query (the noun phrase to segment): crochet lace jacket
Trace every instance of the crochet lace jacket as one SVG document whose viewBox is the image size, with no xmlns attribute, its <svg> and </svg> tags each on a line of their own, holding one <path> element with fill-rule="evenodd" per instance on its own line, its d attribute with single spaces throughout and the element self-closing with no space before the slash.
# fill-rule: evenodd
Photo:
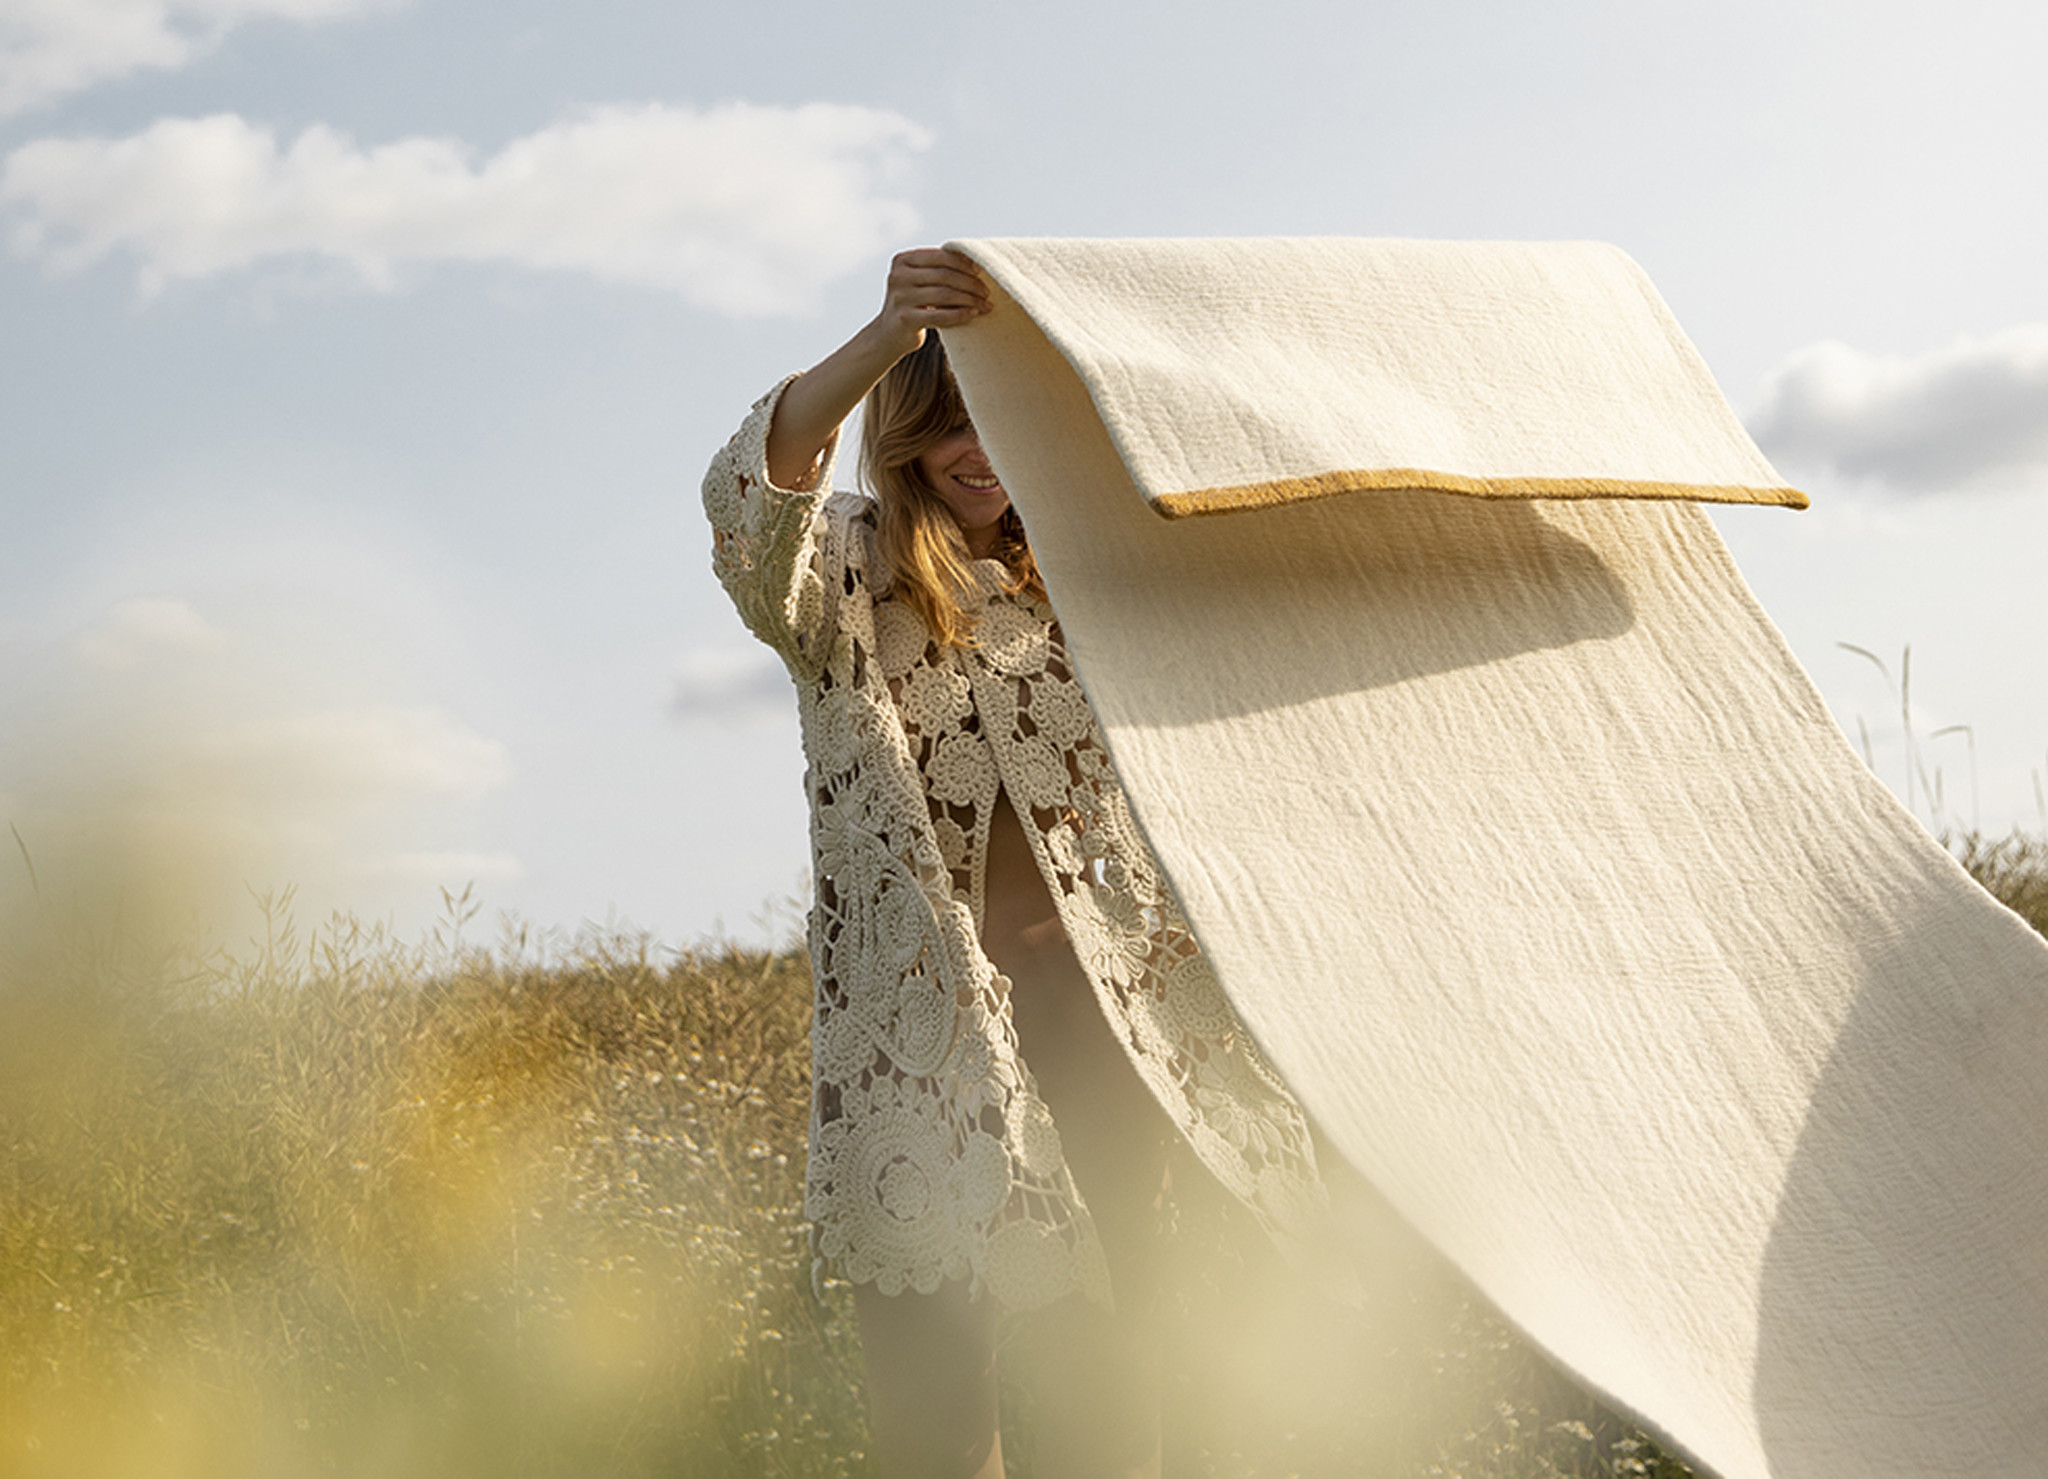
<svg viewBox="0 0 2048 1479">
<path fill-rule="evenodd" d="M 779 654 L 798 686 L 816 885 L 808 932 L 814 972 L 813 1093 L 805 1210 L 813 1226 L 814 1268 L 893 1293 L 963 1277 L 1014 1309 L 1034 1307 L 1076 1291 L 1108 1303 L 1108 1271 L 1088 1213 L 1064 1162 L 1058 1130 L 1016 1049 L 1006 981 L 979 946 L 987 836 L 999 791 L 1007 791 L 1073 947 L 1135 1069 L 1205 1165 L 1287 1243 L 1325 1203 L 1303 1115 L 1234 1018 L 1137 829 L 1047 604 L 1005 591 L 1001 564 L 979 561 L 974 647 L 940 648 L 913 609 L 880 591 L 871 500 L 829 492 L 831 454 L 806 490 L 775 487 L 765 467 L 767 428 L 785 382 L 761 401 L 711 465 L 703 486 L 717 573 L 750 630 Z"/>
</svg>

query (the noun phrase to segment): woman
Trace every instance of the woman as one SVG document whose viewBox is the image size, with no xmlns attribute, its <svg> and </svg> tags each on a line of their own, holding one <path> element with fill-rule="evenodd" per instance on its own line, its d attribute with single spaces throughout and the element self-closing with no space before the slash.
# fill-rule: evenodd
<svg viewBox="0 0 2048 1479">
<path fill-rule="evenodd" d="M 887 1476 L 1001 1476 L 994 1369 L 996 1308 L 1031 1312 L 1019 1329 L 1039 1358 L 1038 1472 L 1070 1477 L 1158 1473 L 1157 1391 L 1144 1324 L 1156 1277 L 1156 1218 L 1167 1138 L 1175 1133 L 1281 1237 L 1311 1214 L 1322 1194 L 1303 1117 L 1234 1020 L 1137 831 L 1064 648 L 1020 522 L 969 421 L 934 329 L 964 328 L 990 309 L 990 294 L 970 260 L 940 249 L 896 256 L 880 313 L 832 355 L 767 395 L 711 466 L 704 487 L 718 573 L 748 626 L 784 658 L 800 691 L 817 894 L 809 925 L 815 984 L 813 1119 L 806 1199 L 818 1265 L 854 1283 L 877 1451 Z M 828 493 L 838 427 L 864 399 L 863 495 Z"/>
</svg>

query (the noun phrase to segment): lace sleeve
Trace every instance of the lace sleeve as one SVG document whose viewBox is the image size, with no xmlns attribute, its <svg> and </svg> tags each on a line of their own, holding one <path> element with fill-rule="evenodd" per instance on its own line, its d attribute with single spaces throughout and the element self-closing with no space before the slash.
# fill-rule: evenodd
<svg viewBox="0 0 2048 1479">
<path fill-rule="evenodd" d="M 714 569 L 748 629 L 777 652 L 798 676 L 814 676 L 829 649 L 833 618 L 821 557 L 824 532 L 820 511 L 829 491 L 837 436 L 799 489 L 783 489 L 771 482 L 766 465 L 767 434 L 774 409 L 793 375 L 756 403 L 745 421 L 712 461 L 703 483 L 704 506 L 713 528 Z"/>
</svg>

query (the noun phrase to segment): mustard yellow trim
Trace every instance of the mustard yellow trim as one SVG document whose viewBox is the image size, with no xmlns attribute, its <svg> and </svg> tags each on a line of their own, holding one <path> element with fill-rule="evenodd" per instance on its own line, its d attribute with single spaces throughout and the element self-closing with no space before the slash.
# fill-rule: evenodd
<svg viewBox="0 0 2048 1479">
<path fill-rule="evenodd" d="M 1795 488 L 1689 484 L 1602 478 L 1479 478 L 1420 469 L 1373 469 L 1334 472 L 1248 484 L 1157 495 L 1152 501 L 1160 513 L 1170 518 L 1214 515 L 1312 500 L 1352 492 L 1406 489 L 1454 493 L 1492 499 L 1630 499 L 1695 501 L 1807 508 L 1811 500 Z"/>
</svg>

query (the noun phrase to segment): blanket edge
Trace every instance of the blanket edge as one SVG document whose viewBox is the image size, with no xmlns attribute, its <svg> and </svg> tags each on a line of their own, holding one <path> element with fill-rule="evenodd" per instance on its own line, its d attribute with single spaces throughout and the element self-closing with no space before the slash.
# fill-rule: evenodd
<svg viewBox="0 0 2048 1479">
<path fill-rule="evenodd" d="M 1479 477 L 1427 469 L 1377 468 L 1344 470 L 1230 486 L 1144 495 L 1157 514 L 1169 519 L 1222 515 L 1315 500 L 1349 493 L 1401 490 L 1439 492 L 1497 500 L 1600 499 L 1703 502 L 1784 507 L 1801 511 L 1811 506 L 1807 494 L 1788 485 L 1696 484 L 1615 478 Z"/>
</svg>

